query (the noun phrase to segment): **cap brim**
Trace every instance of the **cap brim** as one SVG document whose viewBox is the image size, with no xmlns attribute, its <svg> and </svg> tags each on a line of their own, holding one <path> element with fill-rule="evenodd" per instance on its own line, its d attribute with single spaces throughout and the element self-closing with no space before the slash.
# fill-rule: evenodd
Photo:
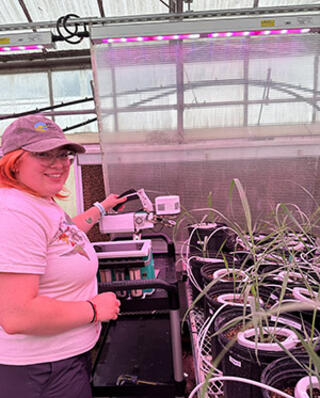
<svg viewBox="0 0 320 398">
<path fill-rule="evenodd" d="M 21 148 L 23 149 L 30 152 L 42 152 L 52 150 L 61 147 L 67 147 L 71 150 L 77 153 L 84 153 L 85 149 L 82 145 L 69 141 L 65 139 L 54 138 L 54 139 L 43 140 L 38 142 L 26 145 Z"/>
</svg>

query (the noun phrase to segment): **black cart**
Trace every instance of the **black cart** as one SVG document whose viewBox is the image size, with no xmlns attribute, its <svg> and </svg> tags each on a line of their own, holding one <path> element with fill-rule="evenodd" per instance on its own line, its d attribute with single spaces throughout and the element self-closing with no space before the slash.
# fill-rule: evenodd
<svg viewBox="0 0 320 398">
<path fill-rule="evenodd" d="M 182 358 L 179 297 L 175 267 L 175 252 L 173 243 L 161 235 L 166 244 L 166 251 L 153 252 L 155 268 L 160 271 L 158 277 L 154 279 L 135 281 L 125 281 L 106 283 L 99 283 L 99 292 L 110 291 L 118 291 L 138 289 L 155 289 L 153 294 L 145 298 L 121 299 L 121 314 L 117 320 L 109 322 L 104 327 L 93 369 L 92 388 L 94 397 L 137 397 L 147 398 L 160 397 L 164 398 L 177 397 L 184 397 L 185 385 Z M 155 235 L 150 238 L 155 239 Z"/>
</svg>

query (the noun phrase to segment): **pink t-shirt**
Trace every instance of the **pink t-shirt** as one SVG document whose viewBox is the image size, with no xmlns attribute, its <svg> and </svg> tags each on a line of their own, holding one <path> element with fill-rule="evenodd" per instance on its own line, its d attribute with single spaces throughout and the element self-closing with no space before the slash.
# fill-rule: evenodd
<svg viewBox="0 0 320 398">
<path fill-rule="evenodd" d="M 80 230 L 57 204 L 15 189 L 0 188 L 0 272 L 40 274 L 39 295 L 65 301 L 83 301 L 93 297 L 97 294 L 97 281 L 96 276 L 98 265 L 97 256 L 85 233 Z M 0 326 L 0 364 L 21 365 L 55 361 L 67 358 L 90 350 L 95 344 L 99 336 L 100 326 L 89 324 L 52 336 L 33 336 L 21 334 L 9 335 Z"/>
</svg>

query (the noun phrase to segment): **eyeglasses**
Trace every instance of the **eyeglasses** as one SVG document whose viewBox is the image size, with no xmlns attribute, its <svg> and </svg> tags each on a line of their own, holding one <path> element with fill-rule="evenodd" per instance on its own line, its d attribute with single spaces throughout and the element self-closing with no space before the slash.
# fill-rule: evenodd
<svg viewBox="0 0 320 398">
<path fill-rule="evenodd" d="M 37 159 L 43 164 L 47 166 L 54 164 L 56 160 L 59 160 L 60 162 L 67 163 L 71 165 L 73 162 L 76 154 L 74 152 L 70 151 L 64 151 L 56 154 L 54 154 L 50 152 L 30 152 L 31 156 Z"/>
</svg>

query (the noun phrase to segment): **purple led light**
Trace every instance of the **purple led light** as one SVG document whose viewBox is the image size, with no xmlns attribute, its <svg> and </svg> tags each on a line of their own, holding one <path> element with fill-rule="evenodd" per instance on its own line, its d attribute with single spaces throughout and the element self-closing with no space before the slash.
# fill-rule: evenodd
<svg viewBox="0 0 320 398">
<path fill-rule="evenodd" d="M 131 42 L 154 41 L 175 40 L 192 39 L 196 39 L 202 37 L 218 38 L 219 37 L 235 37 L 258 36 L 278 35 L 289 34 L 294 34 L 307 33 L 312 30 L 309 28 L 304 28 L 300 29 L 281 29 L 263 30 L 241 31 L 216 32 L 205 34 L 178 34 L 162 35 L 150 36 L 128 37 L 105 38 L 101 40 L 104 43 L 122 43 Z M 28 46 L 24 47 L 30 49 L 39 48 L 39 46 Z M 1 51 L 5 49 L 0 47 Z M 17 50 L 17 47 L 13 48 Z M 5 47 L 6 49 L 9 47 Z"/>
<path fill-rule="evenodd" d="M 240 31 L 236 32 L 227 32 L 229 33 L 228 36 L 237 36 L 235 37 L 242 36 L 240 37 L 244 36 L 248 35 L 249 32 L 245 32 L 247 34 L 245 35 L 243 34 L 245 33 Z"/>
<path fill-rule="evenodd" d="M 45 48 L 44 47 L 43 45 L 27 45 L 25 46 L 18 46 L 4 47 L 0 47 L 0 51 L 8 51 L 6 52 L 13 51 L 32 50 L 33 50 Z"/>
</svg>

